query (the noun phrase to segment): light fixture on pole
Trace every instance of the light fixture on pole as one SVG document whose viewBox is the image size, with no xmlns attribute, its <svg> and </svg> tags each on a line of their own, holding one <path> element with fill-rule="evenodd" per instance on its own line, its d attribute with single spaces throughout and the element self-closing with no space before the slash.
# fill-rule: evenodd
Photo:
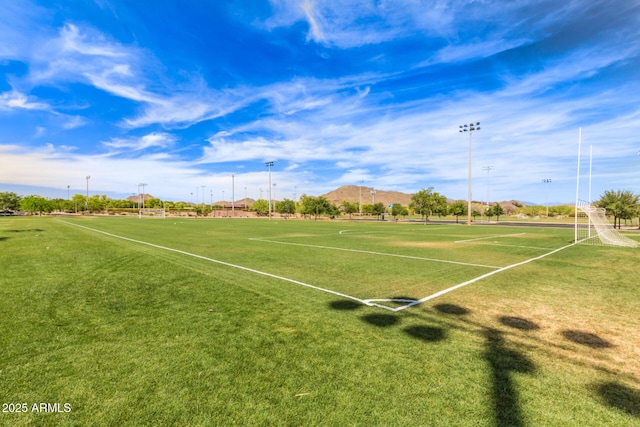
<svg viewBox="0 0 640 427">
<path fill-rule="evenodd" d="M 546 216 L 548 219 L 549 213 L 548 194 L 548 186 L 546 186 L 546 203 L 545 201 L 546 207 Z M 552 182 L 552 180 L 550 179 L 542 179 L 542 181 L 543 183 L 548 184 Z"/>
<path fill-rule="evenodd" d="M 489 172 L 494 169 L 494 166 L 485 166 L 481 169 L 487 172 L 487 196 L 486 205 L 488 209 L 489 207 L 490 200 L 489 195 Z"/>
<path fill-rule="evenodd" d="M 70 185 L 67 185 L 68 195 L 68 200 L 70 200 Z"/>
<path fill-rule="evenodd" d="M 269 173 L 269 185 L 268 190 L 269 194 L 268 209 L 268 214 L 270 220 L 271 218 L 271 199 L 272 201 L 271 194 L 271 167 L 275 166 L 273 161 L 268 161 L 270 162 L 265 162 L 265 166 L 268 167 Z"/>
<path fill-rule="evenodd" d="M 459 132 L 469 132 L 469 138 L 468 171 L 468 220 L 467 224 L 471 226 L 471 203 L 472 193 L 471 189 L 472 187 L 471 183 L 472 177 L 472 135 L 474 131 L 480 131 L 480 122 L 476 122 L 475 124 L 471 123 L 469 125 L 465 124 L 459 126 Z"/>
</svg>

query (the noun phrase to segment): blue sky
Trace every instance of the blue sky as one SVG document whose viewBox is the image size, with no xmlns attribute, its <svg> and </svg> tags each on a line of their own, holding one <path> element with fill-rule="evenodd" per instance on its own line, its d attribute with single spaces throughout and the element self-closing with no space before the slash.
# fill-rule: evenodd
<svg viewBox="0 0 640 427">
<path fill-rule="evenodd" d="M 582 173 L 580 198 L 588 199 L 589 153 L 592 149 L 592 199 L 609 189 L 640 190 L 640 2 L 636 0 L 530 1 L 384 1 L 261 0 L 128 2 L 111 0 L 5 1 L 0 21 L 0 190 L 65 198 L 68 190 L 84 194 L 87 174 L 91 193 L 120 198 L 138 192 L 138 183 L 147 183 L 146 192 L 167 200 L 230 200 L 233 188 L 237 199 L 267 197 L 268 177 L 265 161 L 273 161 L 272 178 L 276 199 L 323 194 L 342 185 L 357 185 L 411 193 L 428 186 L 452 199 L 467 199 L 469 134 L 458 133 L 458 125 L 481 121 L 481 130 L 473 133 L 473 199 L 509 200 L 569 202 L 576 198 L 578 128 L 582 128 Z"/>
</svg>

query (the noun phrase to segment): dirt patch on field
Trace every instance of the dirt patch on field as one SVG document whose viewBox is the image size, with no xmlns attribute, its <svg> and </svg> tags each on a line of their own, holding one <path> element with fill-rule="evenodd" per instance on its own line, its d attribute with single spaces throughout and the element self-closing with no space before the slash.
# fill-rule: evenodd
<svg viewBox="0 0 640 427">
<path fill-rule="evenodd" d="M 454 242 L 394 242 L 390 244 L 398 247 L 407 247 L 428 248 L 452 248 L 456 246 Z"/>
</svg>

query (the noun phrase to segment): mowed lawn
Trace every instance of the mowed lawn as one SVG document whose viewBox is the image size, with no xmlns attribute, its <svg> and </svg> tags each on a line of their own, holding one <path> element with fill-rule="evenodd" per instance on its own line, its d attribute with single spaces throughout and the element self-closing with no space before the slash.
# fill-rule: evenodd
<svg viewBox="0 0 640 427">
<path fill-rule="evenodd" d="M 570 243 L 573 232 L 567 229 L 285 220 L 208 220 L 32 217 L 0 219 L 0 394 L 3 405 L 0 425 L 257 425 L 380 426 L 433 425 L 478 426 L 630 426 L 640 424 L 640 249 L 572 246 L 524 264 L 499 270 L 549 253 Z M 358 302 L 371 299 L 418 299 L 491 272 L 497 273 L 429 301 L 396 312 Z"/>
</svg>

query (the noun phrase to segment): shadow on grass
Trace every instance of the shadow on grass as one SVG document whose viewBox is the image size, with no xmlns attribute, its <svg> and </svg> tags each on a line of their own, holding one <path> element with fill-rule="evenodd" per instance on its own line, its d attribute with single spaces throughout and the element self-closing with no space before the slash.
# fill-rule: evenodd
<svg viewBox="0 0 640 427">
<path fill-rule="evenodd" d="M 13 233 L 33 232 L 43 232 L 46 230 L 42 229 L 35 228 L 33 229 L 18 229 L 6 230 L 6 232 Z"/>
<path fill-rule="evenodd" d="M 612 344 L 597 335 L 588 332 L 573 330 L 566 330 L 561 333 L 565 338 L 573 342 L 595 349 L 601 349 L 608 348 L 612 347 Z"/>
<path fill-rule="evenodd" d="M 640 391 L 633 389 L 621 384 L 613 382 L 606 382 L 595 386 L 595 390 L 606 405 L 617 409 L 637 418 L 640 418 Z"/>
<path fill-rule="evenodd" d="M 351 300 L 336 300 L 338 301 L 333 301 L 329 303 L 329 307 L 336 310 L 354 310 L 358 309 L 362 307 L 362 304 L 358 302 Z"/>
<path fill-rule="evenodd" d="M 444 303 L 446 304 L 438 304 L 434 306 L 435 309 L 441 313 L 457 315 L 464 315 L 469 313 L 470 311 L 467 309 L 463 307 L 453 304 L 448 304 Z"/>
<path fill-rule="evenodd" d="M 435 342 L 440 341 L 446 338 L 445 330 L 443 328 L 418 325 L 405 328 L 404 331 L 409 335 L 427 342 Z"/>
<path fill-rule="evenodd" d="M 535 369 L 534 364 L 527 358 L 519 352 L 507 348 L 501 332 L 495 329 L 490 328 L 485 330 L 486 346 L 486 351 L 484 355 L 491 369 L 492 387 L 492 397 L 496 426 L 500 427 L 507 426 L 524 426 L 523 418 L 519 403 L 518 393 L 512 378 L 512 373 L 532 373 Z"/>
<path fill-rule="evenodd" d="M 0 241 L 6 240 L 10 238 L 7 237 L 0 237 Z"/>
<path fill-rule="evenodd" d="M 385 314 L 375 313 L 363 316 L 362 315 L 362 320 L 373 325 L 380 327 L 387 327 L 395 325 L 398 321 L 398 317 L 390 314 Z"/>
<path fill-rule="evenodd" d="M 506 326 L 517 329 L 522 330 L 530 331 L 531 330 L 537 330 L 541 328 L 535 323 L 523 318 L 508 316 L 502 316 L 498 318 L 501 323 Z"/>
</svg>

